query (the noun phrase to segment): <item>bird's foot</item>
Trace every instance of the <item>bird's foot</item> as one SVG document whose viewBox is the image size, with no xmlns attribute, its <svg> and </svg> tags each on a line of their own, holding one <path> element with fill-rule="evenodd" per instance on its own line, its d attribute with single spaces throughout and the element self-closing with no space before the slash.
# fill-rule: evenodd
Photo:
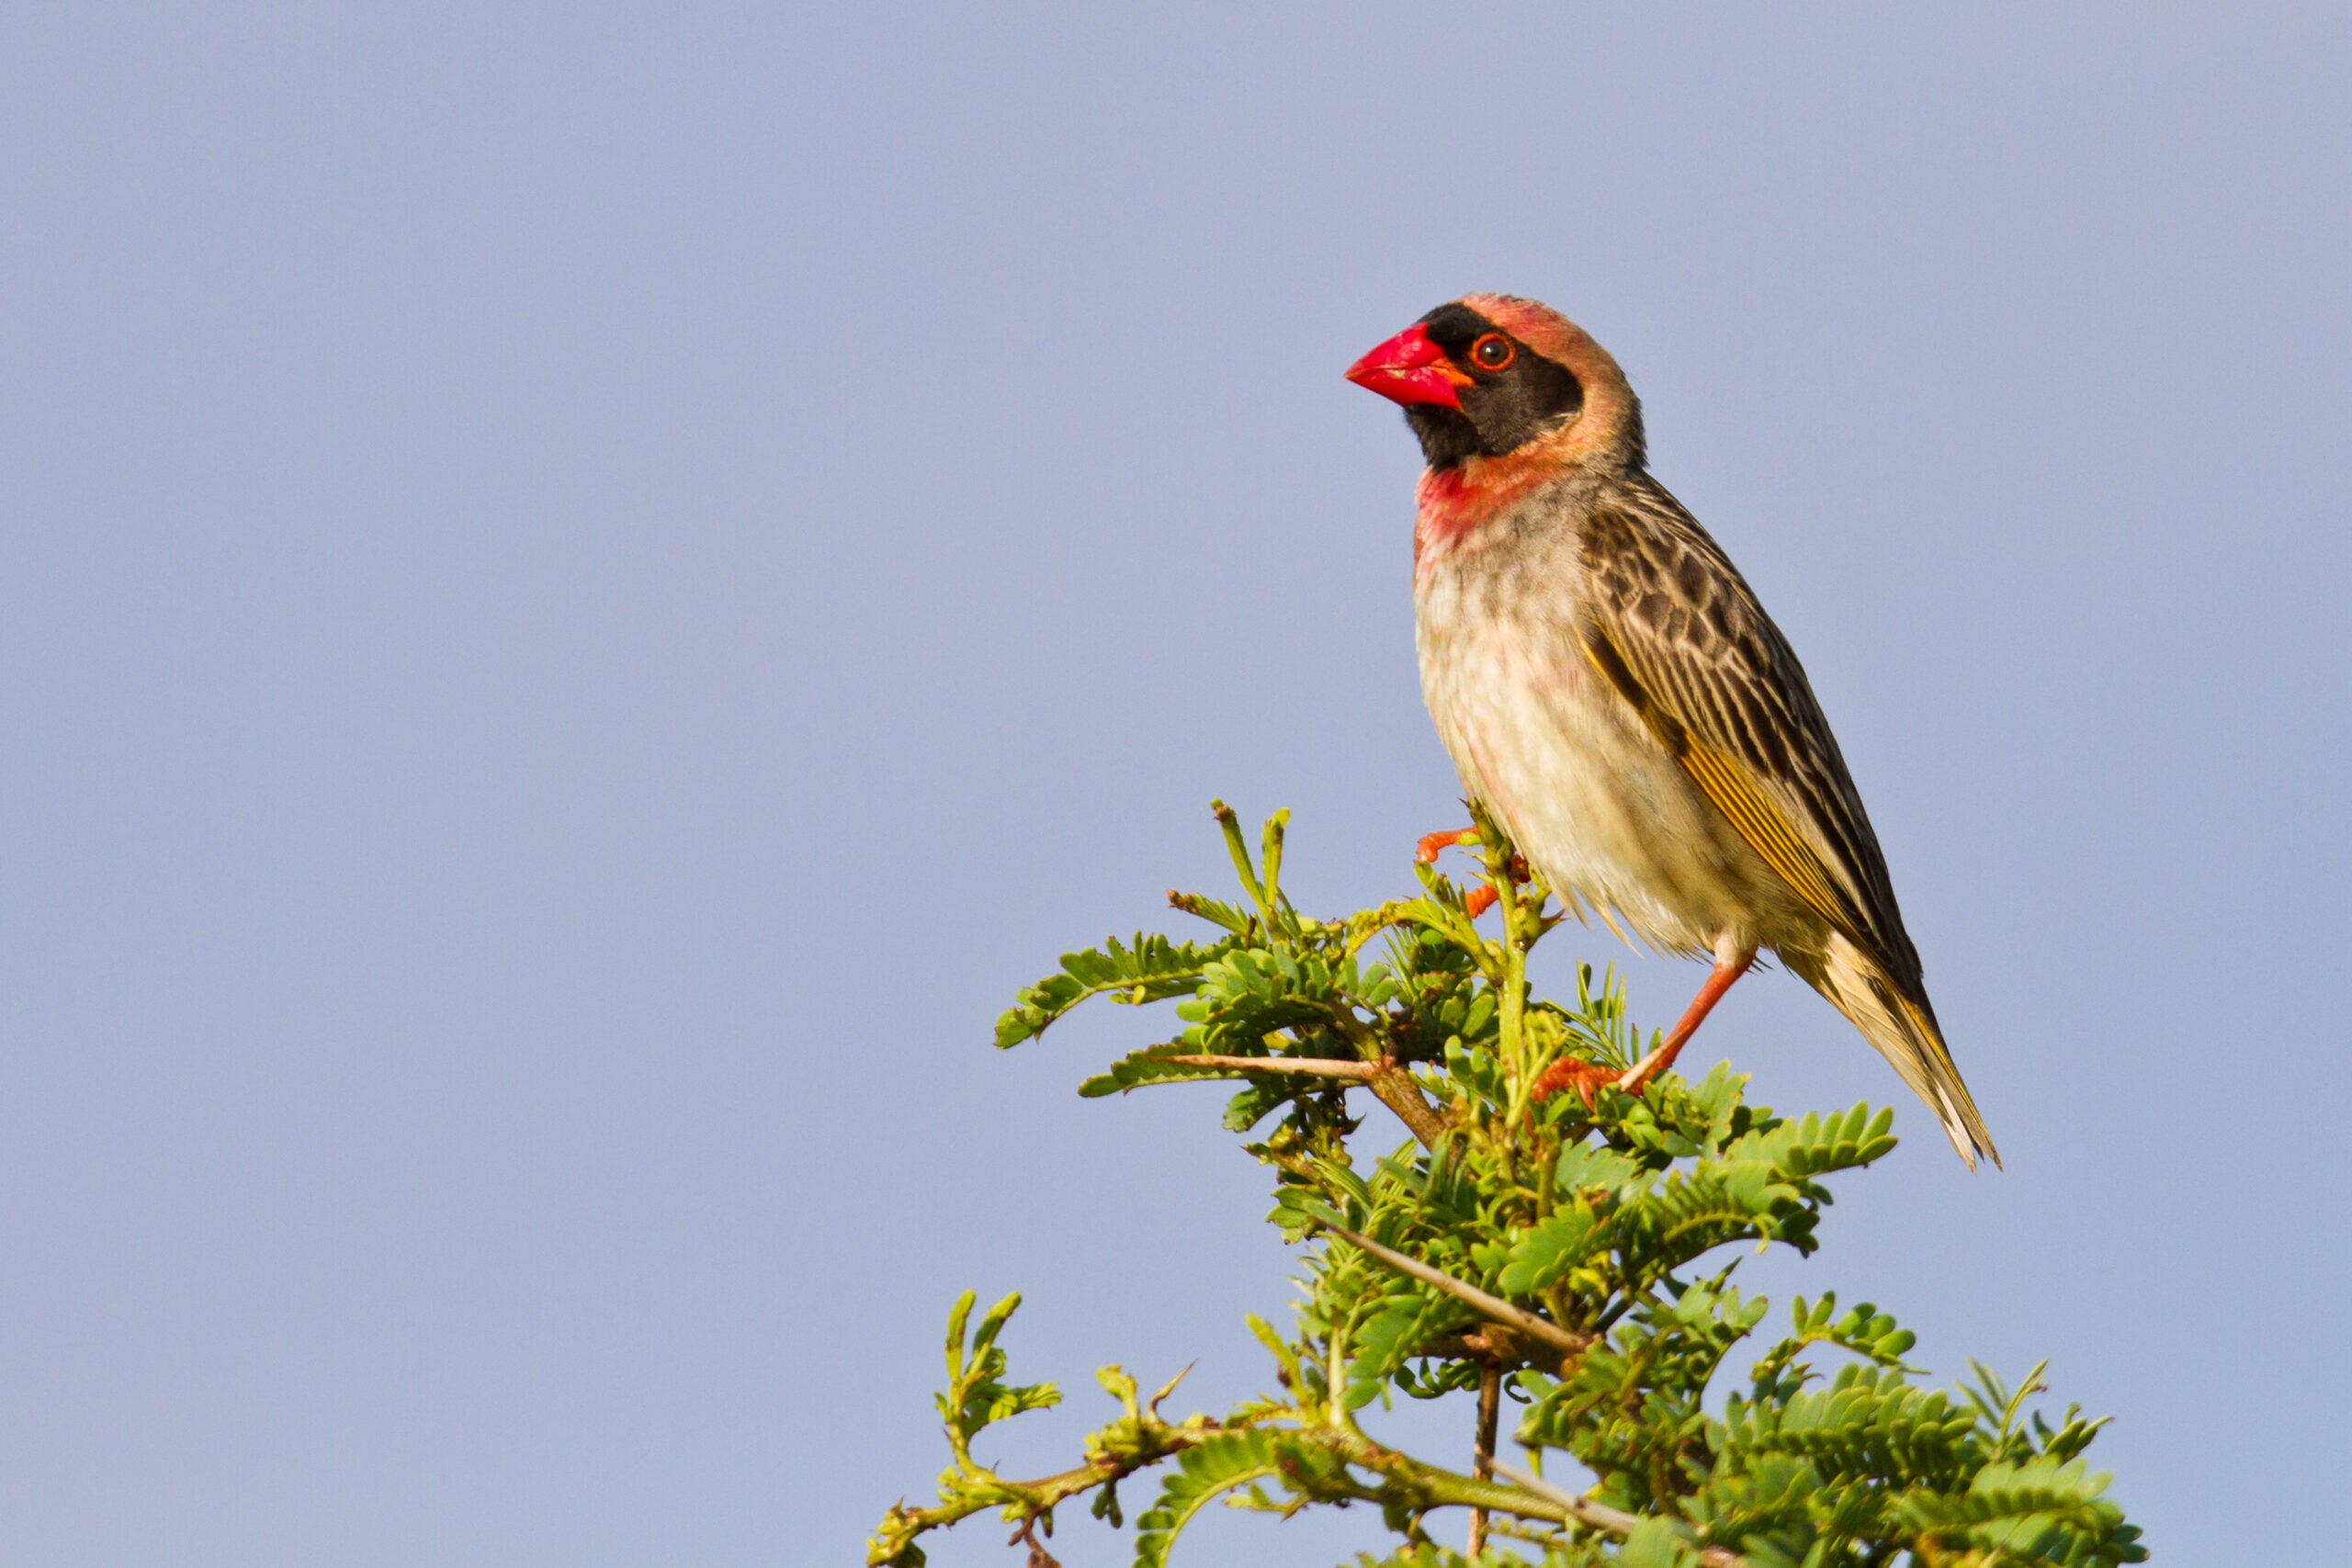
<svg viewBox="0 0 2352 1568">
<path fill-rule="evenodd" d="M 1480 840 L 1477 829 L 1470 828 L 1427 834 L 1418 840 L 1415 858 L 1419 863 L 1433 863 L 1444 848 L 1477 844 Z M 1500 894 L 1491 884 L 1474 888 L 1464 897 L 1464 909 L 1469 918 L 1476 919 L 1498 902 Z M 1530 868 L 1521 854 L 1513 853 L 1509 863 L 1509 872 L 1515 884 L 1525 884 L 1531 877 Z"/>
<path fill-rule="evenodd" d="M 1603 1086 L 1621 1085 L 1621 1070 L 1605 1065 L 1576 1058 L 1565 1058 L 1551 1065 L 1539 1077 L 1531 1089 L 1531 1098 L 1537 1103 L 1543 1102 L 1563 1089 L 1574 1089 L 1589 1109 L 1593 1108 L 1596 1090 Z"/>
<path fill-rule="evenodd" d="M 1499 891 L 1492 883 L 1484 883 L 1470 891 L 1464 897 L 1464 912 L 1474 920 L 1495 905 L 1499 899 Z M 1532 874 L 1522 856 L 1514 854 L 1510 861 L 1509 871 L 1514 884 L 1525 884 Z"/>
<path fill-rule="evenodd" d="M 1476 828 L 1464 829 L 1435 832 L 1422 836 L 1417 842 L 1415 859 L 1419 863 L 1434 863 L 1444 848 L 1475 843 L 1479 840 Z"/>
</svg>

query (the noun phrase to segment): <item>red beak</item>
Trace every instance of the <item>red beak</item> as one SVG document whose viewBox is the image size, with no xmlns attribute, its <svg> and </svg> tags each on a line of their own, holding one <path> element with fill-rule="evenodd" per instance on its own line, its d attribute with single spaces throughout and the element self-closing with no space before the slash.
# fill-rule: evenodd
<svg viewBox="0 0 2352 1568">
<path fill-rule="evenodd" d="M 1347 370 L 1345 378 L 1403 405 L 1437 404 L 1459 411 L 1458 387 L 1470 383 L 1470 377 L 1454 367 L 1419 323 L 1374 347 Z"/>
</svg>

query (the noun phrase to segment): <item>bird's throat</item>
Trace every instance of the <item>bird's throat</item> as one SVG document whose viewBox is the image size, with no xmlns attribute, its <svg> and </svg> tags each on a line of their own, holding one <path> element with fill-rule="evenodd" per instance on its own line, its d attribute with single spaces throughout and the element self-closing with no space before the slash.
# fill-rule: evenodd
<svg viewBox="0 0 2352 1568">
<path fill-rule="evenodd" d="M 1452 467 L 1425 468 L 1417 487 L 1417 518 L 1413 550 L 1417 568 L 1472 541 L 1482 525 L 1502 514 L 1521 499 L 1560 473 L 1560 465 L 1536 453 L 1521 452 L 1492 458 L 1473 458 Z"/>
</svg>

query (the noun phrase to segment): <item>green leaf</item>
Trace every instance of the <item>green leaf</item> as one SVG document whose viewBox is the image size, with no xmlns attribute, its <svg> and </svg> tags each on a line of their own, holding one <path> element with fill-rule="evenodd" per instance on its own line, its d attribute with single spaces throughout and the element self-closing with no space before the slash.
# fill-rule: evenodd
<svg viewBox="0 0 2352 1568">
<path fill-rule="evenodd" d="M 1500 1287 L 1505 1295 L 1524 1295 L 1543 1291 L 1608 1244 L 1605 1233 L 1597 1235 L 1595 1215 L 1580 1205 L 1561 1209 L 1519 1234 L 1510 1245 L 1508 1262 L 1500 1276 Z"/>
<path fill-rule="evenodd" d="M 1361 1408 L 1378 1396 L 1386 1382 L 1406 1367 L 1407 1360 L 1424 1352 L 1431 1340 L 1476 1321 L 1476 1314 L 1451 1297 L 1414 1283 L 1401 1282 L 1392 1288 L 1379 1307 L 1359 1324 L 1354 1336 L 1343 1403 L 1348 1409 Z"/>
<path fill-rule="evenodd" d="M 1287 819 L 1277 814 L 1254 847 L 1221 805 L 1218 820 L 1247 902 L 1171 895 L 1172 906 L 1220 928 L 1205 945 L 1146 933 L 1068 956 L 1000 1021 L 1000 1045 L 1029 1040 L 1086 998 L 1175 1002 L 1177 1037 L 1112 1059 L 1081 1085 L 1090 1097 L 1180 1078 L 1237 1080 L 1223 1114 L 1272 1179 L 1272 1221 L 1293 1247 L 1300 1290 L 1290 1331 L 1249 1320 L 1275 1359 L 1277 1390 L 1171 1425 L 1115 1366 L 1099 1377 L 1117 1407 L 1069 1464 L 1034 1482 L 1004 1480 L 973 1455 L 974 1433 L 1059 1399 L 1054 1384 L 1010 1382 L 1001 1340 L 1017 1296 L 982 1314 L 967 1292 L 951 1313 L 941 1411 L 952 1456 L 933 1507 L 893 1506 L 868 1545 L 868 1563 L 919 1563 L 918 1535 L 988 1511 L 1045 1529 L 1057 1507 L 1083 1501 L 1115 1524 L 1121 1488 L 1148 1469 L 1161 1491 L 1138 1522 L 1138 1563 L 1162 1568 L 1176 1535 L 1210 1501 L 1286 1513 L 1364 1503 L 1403 1541 L 1386 1568 L 1472 1568 L 1429 1537 L 1437 1514 L 1464 1502 L 1458 1455 L 1417 1456 L 1358 1428 L 1351 1413 L 1372 1402 L 1477 1389 L 1495 1346 L 1455 1298 L 1319 1232 L 1337 1224 L 1539 1312 L 1577 1337 L 1501 1373 L 1518 1441 L 1598 1502 L 1643 1520 L 1624 1540 L 1589 1527 L 1515 1535 L 1503 1512 L 1476 1568 L 1689 1568 L 1705 1543 L 1724 1543 L 1754 1568 L 1841 1568 L 1931 1559 L 1977 1568 L 2103 1568 L 2143 1561 L 2147 1551 L 2083 1458 L 2103 1422 L 2034 1409 L 2043 1368 L 2013 1388 L 1984 1370 L 1959 1393 L 1921 1387 L 1895 1314 L 1825 1290 L 1792 1303 L 1790 1334 L 1751 1359 L 1736 1354 L 1765 1318 L 1769 1303 L 1733 1286 L 1735 1243 L 1817 1249 L 1836 1175 L 1871 1166 L 1894 1146 L 1891 1111 L 1864 1105 L 1785 1119 L 1747 1100 L 1747 1079 L 1722 1063 L 1696 1081 L 1664 1073 L 1640 1094 L 1555 1095 L 1533 1110 L 1527 1077 L 1568 1055 L 1622 1064 L 1657 1035 L 1635 1025 L 1617 976 L 1577 964 L 1573 1000 L 1545 1001 L 1525 987 L 1527 950 L 1550 929 L 1506 908 L 1492 940 L 1468 922 L 1456 885 L 1418 866 L 1419 892 L 1333 920 L 1302 917 L 1281 889 Z M 1354 1082 L 1277 1072 L 1293 1056 L 1401 1063 L 1434 1101 L 1442 1130 L 1382 1155 L 1358 1134 L 1371 1104 Z M 1487 874 L 1499 873 L 1510 848 L 1484 818 Z M 1040 1222 L 1009 1212 L 988 1239 L 1017 1240 Z M 1245 1065 L 1204 1069 L 1179 1059 L 1206 1054 Z M 1529 885 L 1524 912 L 1544 909 L 1541 878 Z"/>
<path fill-rule="evenodd" d="M 1081 1097 L 1093 1098 L 1120 1093 L 1154 1083 L 1228 1078 L 1243 1076 L 1240 1069 L 1220 1066 L 1205 1066 L 1166 1058 L 1199 1054 L 1199 1048 L 1188 1042 L 1179 1041 L 1148 1046 L 1114 1062 L 1107 1071 L 1081 1081 L 1078 1092 Z M 1305 1080 L 1294 1080 L 1311 1088 Z"/>
<path fill-rule="evenodd" d="M 1696 1550 L 1664 1519 L 1649 1518 L 1634 1527 L 1616 1560 L 1624 1568 L 1700 1568 L 1701 1560 Z"/>
<path fill-rule="evenodd" d="M 1601 1144 L 1578 1144 L 1562 1150 L 1555 1165 L 1554 1186 L 1561 1195 L 1573 1195 L 1591 1189 L 1613 1193 L 1643 1175 L 1642 1167 L 1626 1156 Z"/>
<path fill-rule="evenodd" d="M 1176 942 L 1164 936 L 1137 933 L 1129 946 L 1109 938 L 1102 948 L 1064 954 L 1061 971 L 1017 993 L 1014 1005 L 998 1019 L 994 1043 L 1003 1050 L 1041 1035 L 1046 1028 L 1083 1000 L 1109 993 L 1128 1003 L 1142 1003 L 1186 994 L 1196 987 L 1204 970 L 1238 943 L 1240 938 L 1229 938 L 1206 946 Z"/>
<path fill-rule="evenodd" d="M 1184 1453 L 1164 1483 L 1157 1502 L 1137 1519 L 1135 1568 L 1163 1568 L 1177 1536 L 1200 1509 L 1221 1494 L 1250 1482 L 1280 1475 L 1280 1454 L 1274 1436 L 1255 1430 L 1217 1435 Z"/>
<path fill-rule="evenodd" d="M 1249 935 L 1253 930 L 1252 919 L 1231 905 L 1199 895 L 1170 890 L 1168 897 L 1170 907 L 1209 921 L 1237 935 Z"/>
</svg>

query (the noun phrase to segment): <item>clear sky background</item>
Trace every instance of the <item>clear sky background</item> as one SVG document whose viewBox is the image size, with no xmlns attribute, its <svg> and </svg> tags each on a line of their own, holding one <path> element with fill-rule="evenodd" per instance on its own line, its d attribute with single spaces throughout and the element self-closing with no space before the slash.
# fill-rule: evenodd
<svg viewBox="0 0 2352 1568">
<path fill-rule="evenodd" d="M 0 1562 L 46 1564 L 811 1564 L 854 1561 L 881 1508 L 935 1476 L 936 1338 L 956 1292 L 1026 1292 L 1012 1354 L 1073 1398 L 993 1451 L 1048 1465 L 1105 1409 L 1090 1373 L 1112 1359 L 1217 1403 L 1266 1381 L 1241 1314 L 1279 1310 L 1287 1266 L 1211 1089 L 1081 1103 L 1072 1086 L 1156 1021 L 1118 1010 L 998 1056 L 991 1019 L 1066 948 L 1167 919 L 1160 890 L 1226 880 L 1205 803 L 1293 808 L 1295 891 L 1328 912 L 1406 889 L 1412 838 L 1461 818 L 1414 677 L 1407 561 L 1415 447 L 1393 409 L 1340 379 L 1355 355 L 1446 298 L 1495 288 L 1549 299 L 1613 349 L 1647 400 L 1656 468 L 1731 550 L 1803 654 L 1871 807 L 1941 1015 L 2010 1168 L 1973 1179 L 1854 1032 L 1785 975 L 1740 986 L 1695 1046 L 1783 1109 L 1893 1102 L 1905 1145 L 1842 1190 L 1819 1259 L 1759 1271 L 1776 1297 L 1834 1284 L 1894 1309 L 1944 1377 L 1974 1356 L 2119 1418 L 2093 1452 L 2165 1562 L 2324 1561 L 2339 1553 L 2347 1396 L 2345 930 L 2352 381 L 2352 26 L 2341 6 L 71 6 L 26 1 L 0 17 Z M 1193 1561 L 1313 1565 L 1379 1541 L 1362 1513 L 1315 1525 L 1214 1517 Z M 1633 961 L 1636 1016 L 1668 1021 L 1701 971 Z M 933 1552 L 942 1568 L 1017 1562 L 985 1519 Z M 1466 1412 L 1399 1412 L 1387 1430 L 1464 1447 Z M 1626 955 L 1600 931 L 1555 937 L 1551 969 Z M 1124 1562 L 1125 1545 L 1068 1528 L 1069 1568 Z"/>
</svg>

